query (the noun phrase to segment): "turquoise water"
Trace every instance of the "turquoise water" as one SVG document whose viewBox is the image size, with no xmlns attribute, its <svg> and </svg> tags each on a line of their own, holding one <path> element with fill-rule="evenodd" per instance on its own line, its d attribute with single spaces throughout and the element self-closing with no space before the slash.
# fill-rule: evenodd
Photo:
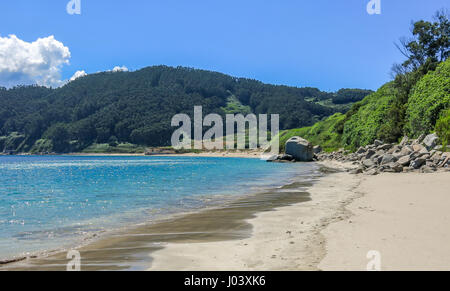
<svg viewBox="0 0 450 291">
<path fill-rule="evenodd" d="M 225 158 L 155 157 L 104 157 L 34 156 L 29 157 L 9 156 L 0 156 L 0 260 L 27 254 L 57 249 L 76 245 L 86 237 L 92 234 L 149 222 L 165 215 L 193 210 L 223 202 L 237 196 L 255 192 L 264 187 L 275 187 L 288 183 L 295 175 L 311 173 L 314 166 L 307 164 L 284 164 L 268 163 L 255 159 Z"/>
</svg>

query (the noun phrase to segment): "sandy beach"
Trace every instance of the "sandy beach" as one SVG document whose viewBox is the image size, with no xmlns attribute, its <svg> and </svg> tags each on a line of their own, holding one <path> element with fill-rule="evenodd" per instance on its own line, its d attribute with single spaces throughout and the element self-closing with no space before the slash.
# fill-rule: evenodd
<svg viewBox="0 0 450 291">
<path fill-rule="evenodd" d="M 228 151 L 212 152 L 202 151 L 204 152 L 195 153 L 173 154 L 162 154 L 146 155 L 149 157 L 217 157 L 238 158 L 261 158 L 262 152 L 260 151 Z M 128 157 L 143 156 L 147 156 L 143 153 L 70 153 L 69 156 L 107 156 Z"/>
<path fill-rule="evenodd" d="M 344 173 L 333 174 L 323 178 L 308 190 L 311 196 L 311 201 L 280 208 L 275 211 L 259 213 L 256 217 L 247 221 L 252 227 L 252 237 L 235 241 L 224 241 L 189 244 L 185 243 L 171 243 L 151 255 L 154 259 L 151 270 L 366 270 L 368 262 L 367 253 L 372 250 L 381 253 L 381 270 L 450 270 L 450 229 L 448 225 L 450 218 L 450 172 L 442 172 L 433 174 L 383 174 L 379 176 L 351 175 Z"/>
<path fill-rule="evenodd" d="M 151 254 L 154 260 L 150 270 L 317 270 L 317 265 L 325 254 L 325 241 L 320 231 L 329 224 L 346 218 L 346 210 L 342 207 L 359 195 L 353 191 L 359 185 L 359 178 L 345 173 L 336 173 L 321 179 L 307 190 L 312 200 L 279 208 L 269 212 L 260 212 L 253 218 L 246 221 L 252 226 L 252 233 L 251 237 L 238 240 L 197 243 L 170 243 L 163 248 Z"/>
<path fill-rule="evenodd" d="M 322 232 L 327 242 L 327 254 L 318 267 L 323 270 L 365 270 L 369 260 L 366 256 L 369 251 L 376 251 L 380 254 L 381 264 L 381 270 L 450 270 L 450 172 L 443 173 L 423 174 L 414 173 L 402 174 L 387 174 L 371 177 L 363 177 L 358 191 L 364 194 L 361 198 L 357 199 L 345 208 L 353 215 L 348 219 L 332 224 Z"/>
<path fill-rule="evenodd" d="M 259 271 L 270 270 L 365 270 L 369 261 L 367 257 L 368 251 L 375 251 L 381 255 L 381 270 L 450 270 L 450 229 L 448 225 L 450 218 L 450 172 L 427 174 L 414 173 L 402 174 L 384 173 L 378 176 L 352 175 L 346 172 L 352 165 L 335 162 L 320 162 L 324 166 L 335 168 L 342 171 L 315 178 L 313 182 L 301 181 L 270 191 L 249 196 L 222 207 L 189 214 L 114 234 L 89 244 L 79 249 L 83 259 L 83 270 L 120 270 L 133 269 L 154 271 L 165 270 L 255 270 Z M 8 270 L 64 270 L 67 261 L 65 252 L 6 266 Z"/>
</svg>

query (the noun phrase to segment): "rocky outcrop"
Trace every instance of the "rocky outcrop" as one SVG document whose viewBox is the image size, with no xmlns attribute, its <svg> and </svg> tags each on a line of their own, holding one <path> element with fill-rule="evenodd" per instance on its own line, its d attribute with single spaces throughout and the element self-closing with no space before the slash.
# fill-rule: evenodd
<svg viewBox="0 0 450 291">
<path fill-rule="evenodd" d="M 403 138 L 400 144 L 386 144 L 381 141 L 377 140 L 371 145 L 359 148 L 356 152 L 352 153 L 342 149 L 333 153 L 317 155 L 317 159 L 321 161 L 330 160 L 335 160 L 343 162 L 351 162 L 357 167 L 349 172 L 356 174 L 376 175 L 383 172 L 390 172 L 395 173 L 415 171 L 425 173 L 431 173 L 440 170 L 445 170 L 450 171 L 450 153 L 443 152 L 438 149 L 443 148 L 437 145 L 438 139 L 436 134 L 426 136 L 422 136 L 415 140 L 411 140 L 407 137 Z"/>
<path fill-rule="evenodd" d="M 291 156 L 297 161 L 301 161 L 306 162 L 313 161 L 314 156 L 314 152 L 313 145 L 308 141 L 300 137 L 296 136 L 297 137 L 293 137 L 286 142 L 286 154 Z"/>
</svg>

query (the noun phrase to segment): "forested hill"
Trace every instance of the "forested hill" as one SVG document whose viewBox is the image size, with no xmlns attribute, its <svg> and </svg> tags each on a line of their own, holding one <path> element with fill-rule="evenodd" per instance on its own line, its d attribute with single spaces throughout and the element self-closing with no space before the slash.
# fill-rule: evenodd
<svg viewBox="0 0 450 291">
<path fill-rule="evenodd" d="M 178 67 L 155 66 L 132 72 L 106 72 L 89 75 L 75 80 L 60 88 L 54 89 L 33 86 L 8 89 L 0 88 L 0 151 L 9 150 L 23 152 L 55 151 L 59 152 L 80 151 L 94 144 L 108 144 L 129 143 L 146 146 L 168 146 L 173 129 L 170 125 L 171 117 L 178 113 L 192 114 L 194 105 L 203 105 L 204 114 L 213 113 L 255 113 L 280 114 L 280 127 L 284 129 L 311 125 L 320 120 L 341 110 L 338 104 L 334 104 L 332 100 L 338 100 L 339 104 L 352 102 L 360 100 L 370 92 L 342 90 L 337 93 L 326 93 L 314 88 L 299 88 L 270 85 L 254 80 L 232 77 L 221 73 Z M 329 99 L 329 104 L 320 103 Z"/>
</svg>

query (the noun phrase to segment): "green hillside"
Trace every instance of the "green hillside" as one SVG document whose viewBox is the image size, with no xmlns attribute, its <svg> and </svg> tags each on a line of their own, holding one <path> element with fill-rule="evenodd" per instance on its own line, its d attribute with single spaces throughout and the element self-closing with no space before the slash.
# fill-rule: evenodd
<svg viewBox="0 0 450 291">
<path fill-rule="evenodd" d="M 342 138 L 342 144 L 356 148 L 360 146 L 364 146 L 374 141 L 373 140 L 382 138 L 383 128 L 388 127 L 389 117 L 388 119 L 389 109 L 393 104 L 395 99 L 395 89 L 392 83 L 388 83 L 372 94 L 367 97 L 357 105 L 358 110 L 355 114 L 351 115 L 345 123 Z"/>
<path fill-rule="evenodd" d="M 404 135 L 415 138 L 422 134 L 426 134 L 436 131 L 444 143 L 449 144 L 450 124 L 450 60 L 447 60 L 421 78 L 413 88 L 407 102 L 403 107 L 405 111 L 405 124 L 398 129 L 392 114 L 395 108 L 399 90 L 393 82 L 387 83 L 378 90 L 367 97 L 362 101 L 354 104 L 351 110 L 345 114 L 337 114 L 317 123 L 313 126 L 290 130 L 282 132 L 280 140 L 285 143 L 288 138 L 297 135 L 304 137 L 316 145 L 321 145 L 326 151 L 332 151 L 341 148 L 354 149 L 372 143 L 376 138 L 389 142 L 393 141 L 385 138 L 391 136 L 396 136 L 396 141 Z"/>
<path fill-rule="evenodd" d="M 178 113 L 185 113 L 192 116 L 194 105 L 202 105 L 204 114 L 217 113 L 223 116 L 228 113 L 280 114 L 280 129 L 310 126 L 328 116 L 341 111 L 333 106 L 325 106 L 309 100 L 325 100 L 335 97 L 336 93 L 323 92 L 314 88 L 301 88 L 271 85 L 253 80 L 233 77 L 220 73 L 180 67 L 155 66 L 132 72 L 106 72 L 89 75 L 71 82 L 60 88 L 52 89 L 34 86 L 23 86 L 10 89 L 0 88 L 0 152 L 6 150 L 22 152 L 64 152 L 99 151 L 104 148 L 110 151 L 120 151 L 129 148 L 128 144 L 137 145 L 130 148 L 134 150 L 147 146 L 169 146 L 173 129 L 170 124 L 172 116 Z M 121 148 L 113 149 L 119 145 L 125 145 Z"/>
<path fill-rule="evenodd" d="M 405 130 L 408 135 L 415 136 L 422 134 L 420 133 L 433 131 L 437 120 L 445 109 L 449 108 L 450 100 L 450 61 L 446 61 L 437 68 L 436 71 L 431 72 L 425 76 L 417 83 L 410 96 L 407 104 L 406 115 L 407 121 Z"/>
<path fill-rule="evenodd" d="M 291 137 L 296 136 L 300 136 L 308 140 L 316 145 L 321 145 L 325 151 L 332 151 L 341 147 L 342 126 L 345 119 L 345 115 L 341 113 L 336 113 L 336 114 L 328 118 L 323 121 L 321 121 L 310 127 L 306 127 L 297 129 L 281 131 L 280 136 L 280 150 L 283 152 L 285 149 L 285 144 Z"/>
</svg>

